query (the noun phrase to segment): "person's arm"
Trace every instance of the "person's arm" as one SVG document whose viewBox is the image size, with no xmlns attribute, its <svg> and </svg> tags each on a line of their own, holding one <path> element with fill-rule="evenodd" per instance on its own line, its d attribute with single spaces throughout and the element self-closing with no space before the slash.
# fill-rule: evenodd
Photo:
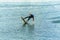
<svg viewBox="0 0 60 40">
<path fill-rule="evenodd" d="M 33 16 L 33 20 L 34 22 L 34 18 Z"/>
</svg>

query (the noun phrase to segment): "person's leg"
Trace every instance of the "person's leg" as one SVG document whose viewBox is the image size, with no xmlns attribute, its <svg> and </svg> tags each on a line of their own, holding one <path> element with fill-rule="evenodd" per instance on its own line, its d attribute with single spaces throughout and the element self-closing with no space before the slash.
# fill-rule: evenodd
<svg viewBox="0 0 60 40">
<path fill-rule="evenodd" d="M 27 21 L 29 21 L 31 18 L 30 16 Z M 34 17 L 32 17 L 33 21 L 34 21 Z"/>
<path fill-rule="evenodd" d="M 31 20 L 30 19 L 29 17 L 27 21 Z"/>
<path fill-rule="evenodd" d="M 29 17 L 25 17 L 24 19 L 28 18 Z"/>
</svg>

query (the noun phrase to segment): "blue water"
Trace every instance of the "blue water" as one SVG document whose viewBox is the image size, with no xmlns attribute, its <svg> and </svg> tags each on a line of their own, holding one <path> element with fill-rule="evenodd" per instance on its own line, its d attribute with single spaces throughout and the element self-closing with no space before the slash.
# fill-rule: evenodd
<svg viewBox="0 0 60 40">
<path fill-rule="evenodd" d="M 23 5 L 18 5 L 18 7 L 16 3 L 16 6 L 11 6 L 13 5 L 8 6 L 4 4 L 3 5 L 3 6 L 0 7 L 0 40 L 60 40 L 60 5 L 33 5 L 35 6 L 31 5 L 24 5 L 22 6 Z M 30 22 L 31 20 L 29 22 L 29 24 L 25 24 L 27 25 L 23 26 L 23 21 L 22 23 L 21 16 L 23 16 L 24 17 L 29 15 L 29 11 L 30 12 L 34 15 L 34 20 L 35 18 L 34 23 L 33 25 L 32 23 L 34 22 Z M 15 5 L 15 4 L 14 3 L 14 5 Z M 2 5 L 2 4 L 1 4 L 1 5 Z"/>
</svg>

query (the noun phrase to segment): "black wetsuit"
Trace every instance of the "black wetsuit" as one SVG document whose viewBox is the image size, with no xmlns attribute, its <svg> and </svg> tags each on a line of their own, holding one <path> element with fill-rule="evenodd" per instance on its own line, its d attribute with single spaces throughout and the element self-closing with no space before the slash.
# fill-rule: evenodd
<svg viewBox="0 0 60 40">
<path fill-rule="evenodd" d="M 34 15 L 30 14 L 31 15 L 24 18 L 24 19 L 28 18 L 28 20 L 26 21 L 28 21 L 32 18 L 34 22 Z"/>
</svg>

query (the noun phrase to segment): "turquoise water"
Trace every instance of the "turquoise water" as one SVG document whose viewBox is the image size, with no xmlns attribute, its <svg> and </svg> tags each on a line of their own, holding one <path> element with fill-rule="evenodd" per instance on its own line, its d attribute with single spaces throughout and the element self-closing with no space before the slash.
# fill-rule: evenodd
<svg viewBox="0 0 60 40">
<path fill-rule="evenodd" d="M 11 6 L 13 5 L 7 6 L 4 4 L 3 7 L 1 5 L 0 10 L 0 40 L 59 40 L 60 38 L 60 10 L 59 12 L 60 8 L 60 5 L 33 5 L 35 6 L 31 5 L 33 6 L 29 5 L 23 5 L 25 6 L 18 5 L 18 7 L 16 3 L 16 6 Z M 31 21 L 30 23 L 31 20 L 30 20 L 28 25 L 27 23 L 24 27 L 22 21 L 20 17 L 23 16 L 24 17 L 29 15 L 29 11 L 30 12 L 34 15 L 34 18 L 35 20 L 33 25 Z"/>
</svg>

